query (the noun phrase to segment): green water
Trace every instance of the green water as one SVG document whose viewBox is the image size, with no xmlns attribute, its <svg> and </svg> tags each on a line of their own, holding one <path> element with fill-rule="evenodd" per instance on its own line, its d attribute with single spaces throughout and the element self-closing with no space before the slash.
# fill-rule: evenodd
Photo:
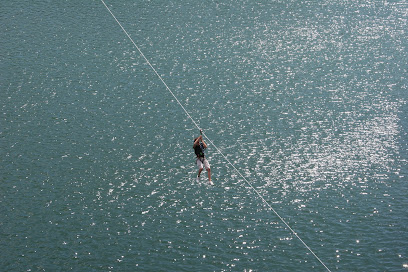
<svg viewBox="0 0 408 272">
<path fill-rule="evenodd" d="M 215 186 L 208 186 L 205 176 L 197 183 L 192 142 L 199 132 L 138 52 L 100 1 L 7 1 L 0 3 L 0 108 L 0 233 L 1 271 L 322 271 L 326 270 L 232 168 L 211 144 L 207 151 Z M 408 271 L 407 114 L 407 44 L 408 4 L 405 0 L 389 1 L 305 1 L 122 1 L 106 3 L 187 110 L 214 143 L 332 271 Z"/>
</svg>

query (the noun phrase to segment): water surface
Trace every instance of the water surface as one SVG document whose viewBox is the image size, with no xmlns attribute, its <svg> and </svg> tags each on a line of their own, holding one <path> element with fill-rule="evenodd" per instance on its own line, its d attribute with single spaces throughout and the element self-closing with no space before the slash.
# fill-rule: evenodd
<svg viewBox="0 0 408 272">
<path fill-rule="evenodd" d="M 1 268 L 8 271 L 326 271 L 320 263 L 263 203 L 212 145 L 207 150 L 216 186 L 208 186 L 205 178 L 196 183 L 192 141 L 198 131 L 125 35 L 100 1 L 2 1 L 0 12 L 1 66 L 0 193 Z M 407 167 L 407 35 L 408 3 L 404 1 L 187 1 L 106 1 L 108 5 L 187 110 L 228 158 L 332 271 L 406 271 L 408 266 Z"/>
</svg>

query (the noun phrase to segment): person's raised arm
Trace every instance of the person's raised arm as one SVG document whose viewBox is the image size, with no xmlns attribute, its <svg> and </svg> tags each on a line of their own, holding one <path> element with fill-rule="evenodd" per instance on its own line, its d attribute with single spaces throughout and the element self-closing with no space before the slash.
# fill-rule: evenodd
<svg viewBox="0 0 408 272">
<path fill-rule="evenodd" d="M 200 140 L 202 140 L 202 136 L 201 135 L 197 138 L 196 139 L 194 143 L 193 146 L 194 147 L 199 144 Z"/>
<path fill-rule="evenodd" d="M 203 142 L 203 146 L 206 150 L 207 146 L 202 137 L 203 136 L 199 136 L 201 137 L 202 144 Z"/>
</svg>

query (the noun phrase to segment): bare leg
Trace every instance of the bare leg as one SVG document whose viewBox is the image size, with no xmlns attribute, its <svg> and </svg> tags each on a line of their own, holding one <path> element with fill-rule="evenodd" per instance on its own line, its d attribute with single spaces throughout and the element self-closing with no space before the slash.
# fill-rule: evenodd
<svg viewBox="0 0 408 272">
<path fill-rule="evenodd" d="M 203 169 L 203 168 L 200 168 L 198 172 L 198 176 L 199 178 L 201 173 Z"/>
<path fill-rule="evenodd" d="M 207 169 L 208 175 L 209 183 L 212 184 L 211 177 L 211 169 Z"/>
</svg>

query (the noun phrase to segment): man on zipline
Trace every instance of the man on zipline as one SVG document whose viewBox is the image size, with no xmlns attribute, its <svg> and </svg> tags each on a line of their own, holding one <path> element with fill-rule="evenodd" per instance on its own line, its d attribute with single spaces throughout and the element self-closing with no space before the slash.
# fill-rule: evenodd
<svg viewBox="0 0 408 272">
<path fill-rule="evenodd" d="M 210 165 L 205 157 L 204 152 L 204 151 L 207 147 L 207 146 L 203 139 L 202 135 L 200 135 L 200 136 L 194 139 L 194 143 L 193 147 L 196 155 L 197 156 L 196 163 L 199 169 L 198 172 L 197 181 L 199 181 L 201 173 L 203 169 L 203 165 L 205 167 L 208 173 L 208 177 L 210 185 L 213 185 L 213 182 L 211 180 L 211 172 Z M 202 133 L 201 129 L 199 133 Z"/>
</svg>

